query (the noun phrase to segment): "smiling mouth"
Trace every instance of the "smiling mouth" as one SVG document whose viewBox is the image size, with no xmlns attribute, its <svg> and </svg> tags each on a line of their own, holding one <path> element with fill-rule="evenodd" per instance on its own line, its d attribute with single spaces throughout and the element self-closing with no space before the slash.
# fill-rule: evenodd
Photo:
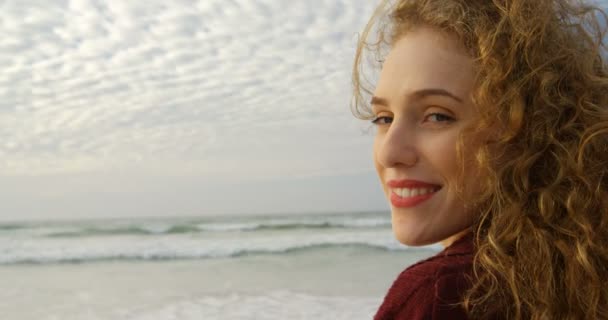
<svg viewBox="0 0 608 320">
<path fill-rule="evenodd" d="M 411 208 L 416 206 L 432 198 L 441 188 L 441 186 L 437 186 L 435 187 L 429 187 L 407 188 L 393 188 L 390 197 L 390 201 L 393 206 L 399 208 Z"/>
<path fill-rule="evenodd" d="M 392 188 L 392 193 L 393 193 L 401 198 L 411 198 L 420 196 L 431 195 L 441 189 L 441 186 L 437 186 L 433 187 L 428 187 L 406 188 Z"/>
</svg>

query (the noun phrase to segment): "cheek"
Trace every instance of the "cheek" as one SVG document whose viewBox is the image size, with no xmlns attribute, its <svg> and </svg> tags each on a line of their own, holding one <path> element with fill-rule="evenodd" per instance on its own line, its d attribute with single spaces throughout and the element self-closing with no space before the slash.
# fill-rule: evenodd
<svg viewBox="0 0 608 320">
<path fill-rule="evenodd" d="M 372 157 L 373 159 L 375 169 L 379 178 L 382 189 L 386 192 L 386 187 L 384 183 L 384 168 L 378 160 L 379 150 L 380 141 L 378 137 L 376 136 L 374 140 L 373 147 Z"/>
<path fill-rule="evenodd" d="M 459 168 L 456 150 L 457 137 L 453 134 L 446 134 L 442 135 L 429 136 L 421 140 L 420 146 L 424 148 L 424 154 L 437 174 L 441 176 L 446 184 L 450 185 L 456 183 L 456 179 L 458 174 Z"/>
<path fill-rule="evenodd" d="M 382 169 L 382 167 L 379 161 L 379 155 L 380 149 L 381 139 L 376 135 L 374 139 L 373 146 L 372 154 L 374 165 L 378 173 L 380 173 Z"/>
<path fill-rule="evenodd" d="M 374 139 L 373 151 L 373 155 L 372 155 L 374 163 L 374 167 L 380 183 L 380 185 L 386 196 L 388 196 L 388 192 L 389 192 L 388 188 L 385 183 L 386 176 L 384 176 L 385 168 L 379 160 L 380 154 L 380 148 L 382 141 L 381 137 L 377 135 Z"/>
</svg>

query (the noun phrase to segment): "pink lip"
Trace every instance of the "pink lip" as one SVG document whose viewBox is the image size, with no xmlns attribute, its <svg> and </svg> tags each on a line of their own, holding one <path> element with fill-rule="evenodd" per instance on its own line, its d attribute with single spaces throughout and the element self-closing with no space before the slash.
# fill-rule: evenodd
<svg viewBox="0 0 608 320">
<path fill-rule="evenodd" d="M 419 195 L 414 197 L 403 198 L 391 191 L 390 199 L 393 206 L 401 208 L 408 208 L 413 207 L 431 198 L 441 187 L 440 185 L 432 184 L 420 181 L 414 180 L 391 180 L 387 182 L 388 186 L 392 188 L 432 188 L 434 192 L 427 194 L 423 195 Z"/>
<path fill-rule="evenodd" d="M 393 206 L 401 208 L 408 208 L 413 207 L 431 198 L 436 192 L 435 192 L 428 194 L 416 196 L 414 197 L 402 198 L 398 195 L 393 192 L 391 192 L 390 200 L 393 205 Z"/>
</svg>

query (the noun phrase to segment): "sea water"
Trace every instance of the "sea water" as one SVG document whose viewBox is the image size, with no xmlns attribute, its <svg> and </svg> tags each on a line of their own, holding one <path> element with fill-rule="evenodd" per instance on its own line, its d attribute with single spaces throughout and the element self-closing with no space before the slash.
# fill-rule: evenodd
<svg viewBox="0 0 608 320">
<path fill-rule="evenodd" d="M 63 319 L 288 319 L 371 319 L 391 283 L 401 270 L 416 261 L 437 253 L 438 247 L 409 248 L 400 244 L 393 237 L 390 226 L 390 214 L 386 212 L 362 213 L 203 217 L 198 218 L 124 219 L 80 221 L 12 223 L 0 224 L 0 278 L 4 288 L 0 292 L 0 312 L 2 319 Z"/>
</svg>

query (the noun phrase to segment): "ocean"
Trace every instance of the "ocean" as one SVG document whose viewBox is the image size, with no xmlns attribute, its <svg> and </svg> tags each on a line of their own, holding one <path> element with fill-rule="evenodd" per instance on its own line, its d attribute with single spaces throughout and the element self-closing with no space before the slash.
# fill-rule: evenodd
<svg viewBox="0 0 608 320">
<path fill-rule="evenodd" d="M 392 236 L 389 212 L 267 215 L 243 216 L 152 218 L 13 223 L 0 223 L 0 279 L 3 288 L 0 292 L 0 313 L 2 319 L 28 320 L 167 319 L 329 319 L 371 319 L 392 281 L 406 266 L 440 251 L 438 246 L 414 248 L 401 245 Z"/>
</svg>

